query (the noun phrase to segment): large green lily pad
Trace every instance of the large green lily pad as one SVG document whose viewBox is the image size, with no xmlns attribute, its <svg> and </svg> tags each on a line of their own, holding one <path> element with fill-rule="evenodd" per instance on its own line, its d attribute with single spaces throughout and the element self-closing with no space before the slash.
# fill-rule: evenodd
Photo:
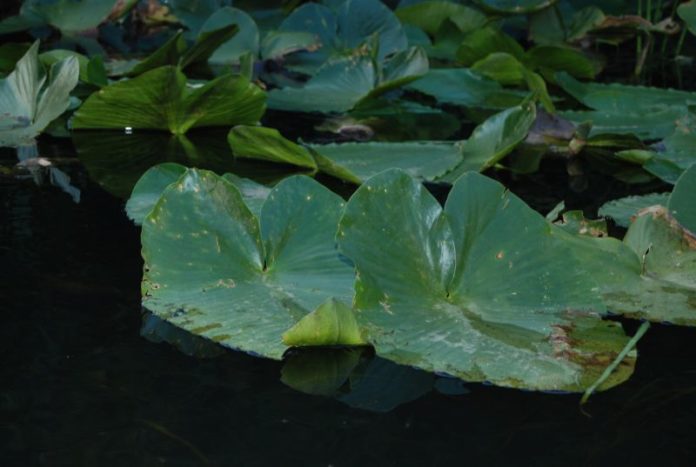
<svg viewBox="0 0 696 467">
<path fill-rule="evenodd" d="M 357 271 L 355 306 L 358 320 L 379 355 L 399 363 L 450 374 L 470 381 L 489 381 L 497 385 L 536 389 L 578 391 L 590 386 L 628 342 L 619 324 L 603 321 L 587 310 L 602 310 L 603 306 L 592 277 L 579 268 L 572 249 L 542 217 L 497 183 L 475 173 L 465 174 L 455 183 L 444 210 L 422 186 L 402 171 L 392 170 L 373 177 L 360 187 L 348 203 L 339 227 L 338 238 L 340 250 L 354 261 Z M 605 388 L 625 380 L 631 372 L 635 357 L 634 353 L 605 384 Z M 389 238 L 390 242 L 376 242 L 375 238 Z"/>
<path fill-rule="evenodd" d="M 143 223 L 142 240 L 145 269 L 142 286 L 144 306 L 158 316 L 194 334 L 204 336 L 223 345 L 271 358 L 280 358 L 286 348 L 281 339 L 283 333 L 329 298 L 334 297 L 347 303 L 352 301 L 353 268 L 349 261 L 340 257 L 335 248 L 334 235 L 344 204 L 342 199 L 311 179 L 301 176 L 291 177 L 278 184 L 269 195 L 258 218 L 250 211 L 238 189 L 228 181 L 210 172 L 191 169 L 167 189 Z"/>
<path fill-rule="evenodd" d="M 147 72 L 135 78 L 114 83 L 92 94 L 76 112 L 73 121 L 74 129 L 120 129 L 129 128 L 133 130 L 148 129 L 167 130 L 174 134 L 182 134 L 195 127 L 230 126 L 237 124 L 252 124 L 258 121 L 265 111 L 265 93 L 246 78 L 229 74 L 217 78 L 199 87 L 193 88 L 188 85 L 185 75 L 177 67 L 165 66 Z"/>
</svg>

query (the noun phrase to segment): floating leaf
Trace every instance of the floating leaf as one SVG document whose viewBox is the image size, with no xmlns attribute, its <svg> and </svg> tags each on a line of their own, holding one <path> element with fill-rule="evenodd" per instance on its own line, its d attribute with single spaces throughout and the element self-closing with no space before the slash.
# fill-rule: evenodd
<svg viewBox="0 0 696 467">
<path fill-rule="evenodd" d="M 487 21 L 486 15 L 471 7 L 447 1 L 425 1 L 398 8 L 395 12 L 398 18 L 405 24 L 416 26 L 432 36 L 436 35 L 440 30 L 444 22 L 450 21 L 456 25 L 459 31 L 464 32 L 474 31 L 484 26 Z"/>
<path fill-rule="evenodd" d="M 177 67 L 165 66 L 147 72 L 135 78 L 114 83 L 92 94 L 74 115 L 73 129 L 150 129 L 167 130 L 174 134 L 182 134 L 194 127 L 227 126 L 238 124 L 251 124 L 257 122 L 265 110 L 265 93 L 247 79 L 229 74 L 217 78 L 200 87 L 192 88 L 188 86 L 184 75 Z"/>
<path fill-rule="evenodd" d="M 524 53 L 524 49 L 511 37 L 498 29 L 489 26 L 484 28 L 477 29 L 468 34 L 457 51 L 456 55 L 457 61 L 461 63 L 465 66 L 470 66 L 491 54 L 497 52 L 503 52 L 511 55 L 519 60 L 523 59 Z"/>
<path fill-rule="evenodd" d="M 450 68 L 448 69 L 432 69 L 423 77 L 408 85 L 407 89 L 414 90 L 434 97 L 439 103 L 457 105 L 467 107 L 502 109 L 517 105 L 524 99 L 526 93 L 516 91 L 504 90 L 499 83 L 469 69 L 463 68 Z"/>
<path fill-rule="evenodd" d="M 371 58 L 367 56 L 349 57 L 329 62 L 318 70 L 316 74 L 301 88 L 289 87 L 270 91 L 268 104 L 270 108 L 287 111 L 332 113 L 349 111 L 362 100 L 376 97 L 390 90 L 413 81 L 427 72 L 428 62 L 424 51 L 419 48 L 412 48 L 393 56 L 385 63 L 377 67 Z"/>
<path fill-rule="evenodd" d="M 510 14 L 519 14 L 532 13 L 547 8 L 557 2 L 554 0 L 475 0 L 475 3 L 480 5 L 486 9 L 497 13 Z"/>
<path fill-rule="evenodd" d="M 461 145 L 457 143 L 432 141 L 413 141 L 411 142 L 375 142 L 314 145 L 309 146 L 318 153 L 327 158 L 333 163 L 348 170 L 357 180 L 361 182 L 378 173 L 391 168 L 399 168 L 416 178 L 427 180 L 432 180 L 452 169 L 462 161 Z"/>
<path fill-rule="evenodd" d="M 306 149 L 284 138 L 277 129 L 263 127 L 239 125 L 229 131 L 228 141 L 235 156 L 293 165 L 314 170 L 318 169 L 316 162 Z"/>
<path fill-rule="evenodd" d="M 432 141 L 343 143 L 339 144 L 309 145 L 305 148 L 282 137 L 276 129 L 260 127 L 237 126 L 231 130 L 228 138 L 235 156 L 288 164 L 320 171 L 341 179 L 358 184 L 381 171 L 391 168 L 403 169 L 415 177 L 431 180 L 453 168 L 462 161 L 460 145 L 456 143 Z"/>
<path fill-rule="evenodd" d="M 271 358 L 280 358 L 286 348 L 281 339 L 283 333 L 330 297 L 351 303 L 354 274 L 352 266 L 335 251 L 334 234 L 344 203 L 340 198 L 313 180 L 299 176 L 286 179 L 275 187 L 264 204 L 259 219 L 251 213 L 238 190 L 232 184 L 210 172 L 191 169 L 167 189 L 143 223 L 142 238 L 145 271 L 142 285 L 144 306 L 158 316 L 194 334 L 206 337 L 227 346 Z"/>
<path fill-rule="evenodd" d="M 225 26 L 232 25 L 236 25 L 239 31 L 234 37 L 222 42 L 220 46 L 215 48 L 210 57 L 209 62 L 216 64 L 223 64 L 238 63 L 240 58 L 243 54 L 251 52 L 255 57 L 258 53 L 260 44 L 260 36 L 259 31 L 253 18 L 243 11 L 237 8 L 229 7 L 225 7 L 218 10 L 209 17 L 201 27 L 200 31 L 200 35 L 204 35 Z"/>
<path fill-rule="evenodd" d="M 311 73 L 328 59 L 348 55 L 355 49 L 362 45 L 374 35 L 380 45 L 377 56 L 378 61 L 383 61 L 387 56 L 407 49 L 408 44 L 399 20 L 389 8 L 379 0 L 344 0 L 334 8 L 316 3 L 306 3 L 296 9 L 284 20 L 279 29 L 285 32 L 307 32 L 315 34 L 319 39 L 321 46 L 317 51 L 298 54 L 295 58 L 300 70 Z"/>
<path fill-rule="evenodd" d="M 395 362 L 446 373 L 471 381 L 489 381 L 498 385 L 535 389 L 579 391 L 589 386 L 622 349 L 627 340 L 618 324 L 602 321 L 580 310 L 603 308 L 591 277 L 574 266 L 573 252 L 543 218 L 498 184 L 476 173 L 465 174 L 455 183 L 444 210 L 426 190 L 402 171 L 388 171 L 374 177 L 361 186 L 349 201 L 339 227 L 339 249 L 354 261 L 358 272 L 355 303 L 357 317 L 378 354 Z M 632 370 L 635 352 L 612 377 L 606 388 L 625 380 Z M 374 238 L 391 238 L 391 242 L 375 242 Z"/>
<path fill-rule="evenodd" d="M 599 208 L 598 214 L 603 217 L 607 217 L 613 219 L 616 224 L 622 227 L 628 227 L 633 217 L 641 210 L 654 205 L 666 205 L 669 198 L 669 193 L 654 193 L 640 196 L 631 196 L 610 201 L 606 203 Z"/>
<path fill-rule="evenodd" d="M 696 322 L 696 238 L 679 224 L 664 207 L 656 206 L 642 211 L 631 225 L 623 242 L 632 249 L 638 258 L 637 271 L 641 278 L 633 280 L 629 274 L 625 279 L 603 284 L 605 301 L 613 312 L 632 317 L 654 321 L 695 326 Z M 619 269 L 618 265 L 613 260 L 604 265 L 608 269 Z"/>
<path fill-rule="evenodd" d="M 691 0 L 678 5 L 677 12 L 680 18 L 685 22 L 687 27 L 691 33 L 696 35 L 696 1 Z"/>
<path fill-rule="evenodd" d="M 685 171 L 677 181 L 675 186 L 666 205 L 671 214 L 684 227 L 696 235 L 696 164 L 695 164 Z"/>
</svg>

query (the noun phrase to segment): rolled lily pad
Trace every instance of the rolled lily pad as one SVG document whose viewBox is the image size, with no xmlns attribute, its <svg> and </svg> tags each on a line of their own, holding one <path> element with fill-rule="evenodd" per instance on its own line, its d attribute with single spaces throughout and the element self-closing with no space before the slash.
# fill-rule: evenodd
<svg viewBox="0 0 696 467">
<path fill-rule="evenodd" d="M 631 224 L 631 220 L 637 215 L 639 211 L 648 207 L 656 205 L 661 205 L 666 206 L 669 199 L 669 193 L 653 193 L 648 195 L 636 196 L 631 196 L 610 201 L 606 203 L 599 208 L 598 214 L 603 217 L 607 217 L 613 219 L 616 224 L 622 227 L 627 227 Z"/>
<path fill-rule="evenodd" d="M 77 84 L 79 76 L 79 61 L 72 55 L 51 65 L 48 82 L 40 75 L 38 55 L 39 42 L 35 42 L 17 63 L 13 72 L 0 81 L 0 146 L 16 146 L 29 143 L 55 119 L 68 109 L 70 102 L 70 93 Z"/>
<path fill-rule="evenodd" d="M 297 176 L 284 180 L 271 191 L 258 218 L 252 214 L 236 187 L 214 173 L 190 169 L 175 183 L 169 186 L 143 223 L 142 240 L 145 269 L 142 286 L 144 306 L 158 316 L 194 334 L 204 336 L 225 346 L 279 360 L 286 348 L 281 339 L 283 333 L 332 296 L 349 304 L 352 300 L 353 268 L 349 261 L 339 256 L 335 247 L 334 234 L 344 204 L 341 198 L 308 177 Z"/>
<path fill-rule="evenodd" d="M 194 127 L 231 126 L 237 124 L 251 124 L 257 122 L 265 111 L 265 93 L 244 77 L 228 74 L 217 78 L 196 89 L 187 85 L 186 78 L 179 68 L 171 66 L 164 66 L 147 72 L 135 78 L 114 83 L 92 94 L 76 112 L 73 121 L 73 129 L 150 129 L 167 130 L 174 134 L 182 134 Z"/>
<path fill-rule="evenodd" d="M 452 183 L 461 175 L 468 171 L 482 171 L 495 165 L 508 154 L 520 143 L 526 138 L 536 119 L 536 109 L 533 103 L 509 108 L 492 116 L 475 128 L 470 138 L 463 143 L 462 154 L 463 161 L 452 170 L 440 178 L 440 180 Z"/>
<path fill-rule="evenodd" d="M 498 385 L 532 389 L 580 391 L 592 384 L 628 342 L 619 324 L 599 320 L 596 315 L 581 310 L 604 309 L 592 277 L 576 267 L 573 251 L 544 219 L 497 183 L 475 173 L 464 174 L 455 184 L 443 210 L 434 198 L 418 183 L 401 171 L 393 170 L 379 174 L 362 185 L 349 201 L 339 227 L 338 239 L 340 251 L 354 261 L 357 271 L 355 306 L 358 321 L 379 355 L 399 363 L 453 375 L 469 381 L 489 381 Z M 636 357 L 634 352 L 605 383 L 604 388 L 620 383 L 630 375 Z M 391 242 L 375 242 L 374 238 L 391 238 Z"/>
</svg>

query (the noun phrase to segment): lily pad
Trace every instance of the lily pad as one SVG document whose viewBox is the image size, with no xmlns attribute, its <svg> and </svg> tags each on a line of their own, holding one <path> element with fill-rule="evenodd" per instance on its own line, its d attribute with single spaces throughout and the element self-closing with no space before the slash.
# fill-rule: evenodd
<svg viewBox="0 0 696 467">
<path fill-rule="evenodd" d="M 282 137 L 277 130 L 261 127 L 237 126 L 230 131 L 228 139 L 235 156 L 295 165 L 301 167 L 320 171 L 341 179 L 358 184 L 381 171 L 391 168 L 403 169 L 415 177 L 431 181 L 454 167 L 462 161 L 461 149 L 459 143 L 431 141 L 349 143 L 301 146 Z"/>
<path fill-rule="evenodd" d="M 73 129 L 150 129 L 167 130 L 174 134 L 182 134 L 195 127 L 230 126 L 237 124 L 251 124 L 257 122 L 265 111 L 265 93 L 244 77 L 227 74 L 210 81 L 202 86 L 194 88 L 188 86 L 185 75 L 177 67 L 165 66 L 147 72 L 133 79 L 124 80 L 105 87 L 91 95 L 76 112 L 73 121 Z"/>
<path fill-rule="evenodd" d="M 696 322 L 696 237 L 670 215 L 668 209 L 660 206 L 644 209 L 631 225 L 623 242 L 631 248 L 639 260 L 637 268 L 641 279 L 620 281 L 605 284 L 605 300 L 612 311 L 626 316 L 655 321 L 694 326 Z M 617 264 L 612 264 L 609 268 L 616 268 Z"/>
<path fill-rule="evenodd" d="M 475 0 L 475 3 L 492 12 L 507 14 L 521 14 L 532 13 L 547 8 L 556 3 L 557 0 L 483 0 Z"/>
<path fill-rule="evenodd" d="M 470 138 L 463 143 L 462 154 L 463 160 L 458 166 L 440 178 L 443 181 L 453 183 L 459 176 L 468 171 L 482 171 L 495 165 L 501 160 L 526 138 L 536 119 L 536 108 L 532 102 L 522 105 L 510 108 L 494 115 L 475 128 Z"/>
<path fill-rule="evenodd" d="M 598 212 L 599 216 L 606 217 L 613 219 L 616 224 L 622 227 L 627 227 L 631 224 L 631 220 L 637 215 L 639 211 L 648 207 L 656 205 L 661 205 L 666 206 L 669 198 L 669 193 L 654 193 L 650 194 L 637 196 L 631 196 L 610 201 L 601 206 Z"/>
<path fill-rule="evenodd" d="M 313 77 L 302 87 L 288 87 L 269 91 L 268 107 L 279 110 L 305 112 L 320 112 L 327 113 L 348 111 L 363 100 L 376 97 L 390 90 L 415 80 L 428 71 L 428 62 L 426 54 L 421 48 L 416 47 L 396 54 L 384 63 L 376 65 L 371 57 L 364 55 L 334 60 L 321 67 Z"/>
<path fill-rule="evenodd" d="M 224 42 L 218 47 L 213 52 L 209 59 L 210 62 L 216 64 L 223 64 L 238 63 L 241 56 L 247 53 L 251 53 L 255 56 L 258 54 L 260 45 L 260 36 L 258 28 L 253 18 L 243 11 L 237 8 L 229 7 L 225 7 L 218 10 L 209 17 L 202 26 L 200 30 L 201 35 L 228 25 L 237 25 L 239 32 L 233 37 Z"/>
<path fill-rule="evenodd" d="M 466 68 L 449 68 L 447 69 L 432 69 L 423 77 L 408 85 L 407 89 L 417 91 L 435 98 L 438 103 L 469 107 L 482 108 L 503 109 L 520 104 L 527 93 L 502 89 L 500 84 L 478 73 Z"/>
<path fill-rule="evenodd" d="M 673 133 L 680 121 L 688 117 L 688 105 L 696 102 L 696 93 L 684 91 L 618 84 L 581 83 L 564 72 L 556 73 L 556 80 L 562 88 L 580 102 L 594 110 L 586 111 L 563 112 L 562 116 L 574 122 L 592 121 L 593 127 L 591 135 L 601 133 L 632 133 L 644 139 L 661 139 Z"/>
<path fill-rule="evenodd" d="M 126 204 L 126 212 L 128 216 L 135 224 L 140 225 L 155 205 L 167 187 L 178 180 L 186 172 L 187 167 L 177 163 L 169 162 L 156 165 L 147 170 L 137 182 Z M 270 189 L 249 179 L 239 177 L 229 173 L 222 177 L 237 187 L 251 212 L 258 217 L 262 206 L 268 196 Z"/>
<path fill-rule="evenodd" d="M 321 45 L 318 50 L 311 52 L 302 52 L 295 57 L 294 68 L 310 73 L 329 59 L 349 55 L 375 35 L 379 44 L 377 59 L 381 61 L 390 55 L 407 49 L 408 44 L 400 22 L 391 10 L 379 0 L 344 0 L 333 7 L 311 2 L 306 3 L 295 10 L 284 20 L 279 29 L 286 32 L 310 32 L 317 36 Z"/>
<path fill-rule="evenodd" d="M 225 346 L 279 360 L 287 347 L 281 341 L 282 334 L 332 296 L 350 304 L 354 277 L 352 265 L 335 250 L 334 234 L 344 204 L 342 199 L 311 179 L 299 176 L 289 178 L 277 185 L 269 195 L 258 218 L 251 213 L 238 189 L 222 178 L 210 172 L 189 169 L 176 183 L 169 186 L 143 223 L 142 240 L 145 269 L 142 286 L 144 306 L 158 316 L 194 334 L 204 336 Z"/>
<path fill-rule="evenodd" d="M 354 261 L 358 272 L 355 303 L 356 316 L 379 355 L 399 363 L 453 375 L 469 381 L 489 381 L 498 385 L 532 389 L 580 391 L 592 384 L 628 342 L 619 324 L 599 320 L 597 316 L 583 310 L 603 308 L 591 277 L 576 267 L 572 251 L 543 218 L 498 184 L 476 173 L 465 174 L 456 182 L 443 210 L 434 198 L 418 183 L 401 171 L 391 170 L 374 177 L 361 186 L 349 201 L 339 227 L 339 250 Z M 631 373 L 635 358 L 634 352 L 605 383 L 604 388 L 620 383 Z M 391 238 L 391 242 L 375 242 L 374 238 Z"/>
<path fill-rule="evenodd" d="M 50 69 L 48 82 L 41 76 L 38 55 L 39 42 L 35 42 L 17 63 L 13 72 L 0 81 L 0 146 L 16 146 L 29 143 L 55 119 L 59 117 L 70 106 L 70 93 L 77 84 L 79 76 L 79 64 L 75 57 L 68 57 L 53 64 Z"/>
<path fill-rule="evenodd" d="M 677 181 L 667 203 L 670 214 L 684 227 L 696 235 L 696 164 L 695 164 L 685 171 Z"/>
</svg>

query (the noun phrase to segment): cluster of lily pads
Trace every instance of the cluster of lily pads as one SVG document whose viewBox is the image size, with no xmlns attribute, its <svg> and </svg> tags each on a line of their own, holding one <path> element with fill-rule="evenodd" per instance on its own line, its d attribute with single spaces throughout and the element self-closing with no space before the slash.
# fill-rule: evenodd
<svg viewBox="0 0 696 467">
<path fill-rule="evenodd" d="M 630 377 L 637 356 L 619 322 L 604 319 L 608 314 L 683 325 L 696 325 L 696 150 L 696 92 L 594 81 L 605 67 L 604 48 L 635 42 L 634 82 L 644 76 L 649 58 L 660 44 L 675 64 L 684 62 L 683 46 L 696 30 L 696 2 L 660 2 L 630 16 L 622 15 L 633 2 L 602 8 L 582 0 L 402 1 L 393 9 L 378 0 L 334 0 L 247 11 L 220 0 L 152 2 L 97 0 L 26 0 L 17 15 L 0 21 L 0 34 L 32 35 L 45 41 L 3 43 L 0 56 L 0 146 L 29 146 L 41 132 L 72 138 L 79 154 L 96 154 L 121 167 L 136 154 L 138 169 L 128 179 L 128 215 L 143 227 L 143 305 L 161 319 L 222 345 L 271 358 L 281 358 L 288 348 L 298 346 L 373 346 L 377 355 L 397 363 L 465 379 L 518 388 L 571 391 L 610 387 Z M 576 211 L 542 217 L 504 187 L 479 172 L 498 169 L 523 174 L 536 172 L 545 157 L 583 160 L 629 184 L 658 180 L 674 185 L 672 192 L 609 201 L 598 213 L 629 229 L 622 241 L 608 237 L 605 221 L 589 220 Z M 221 162 L 249 159 L 276 164 L 286 172 L 272 189 L 228 172 L 223 175 L 174 163 L 158 164 L 164 144 L 184 154 L 188 166 L 206 166 L 206 158 L 185 135 L 194 128 L 229 129 L 224 147 L 214 149 Z M 288 138 L 267 123 L 268 111 L 290 120 L 303 113 L 331 143 Z M 311 177 L 323 174 L 359 187 L 347 202 Z M 452 187 L 444 207 L 422 186 L 424 180 Z M 151 54 L 141 55 L 136 33 L 149 30 Z M 109 134 L 129 137 L 113 145 Z M 307 174 L 286 176 L 290 168 Z"/>
<path fill-rule="evenodd" d="M 230 174 L 221 175 L 172 163 L 151 168 L 139 181 L 127 206 L 129 217 L 141 224 L 144 265 L 143 305 L 158 316 L 194 334 L 203 336 L 224 346 L 279 360 L 290 346 L 373 346 L 379 356 L 400 363 L 473 381 L 487 381 L 497 385 L 544 390 L 580 391 L 588 388 L 621 353 L 629 340 L 618 323 L 601 319 L 607 312 L 646 320 L 696 325 L 696 211 L 692 202 L 696 187 L 696 166 L 685 172 L 664 204 L 640 209 L 634 202 L 613 207 L 617 218 L 635 217 L 622 242 L 604 235 L 600 226 L 572 213 L 553 224 L 495 181 L 475 172 L 467 172 L 455 181 L 444 207 L 414 178 L 399 168 L 387 170 L 366 180 L 347 202 L 311 178 L 296 174 L 270 189 Z M 625 358 L 602 387 L 613 386 L 629 377 L 636 359 L 635 351 Z"/>
</svg>

